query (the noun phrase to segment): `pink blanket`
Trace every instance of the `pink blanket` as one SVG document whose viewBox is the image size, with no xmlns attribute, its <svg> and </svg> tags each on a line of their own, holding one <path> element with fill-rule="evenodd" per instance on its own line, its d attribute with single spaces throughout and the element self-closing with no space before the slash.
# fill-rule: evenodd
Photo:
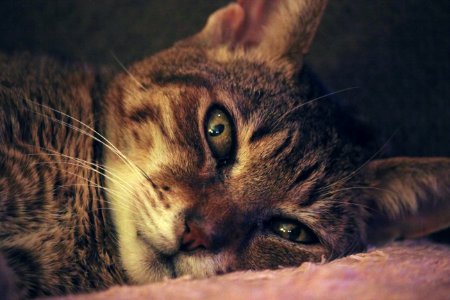
<svg viewBox="0 0 450 300">
<path fill-rule="evenodd" d="M 201 299 L 431 299 L 450 299 L 450 247 L 423 241 L 405 241 L 391 244 L 381 248 L 375 248 L 365 253 L 353 255 L 325 264 L 304 263 L 299 268 L 289 268 L 271 271 L 257 271 L 238 272 L 216 277 L 200 280 L 192 280 L 188 278 L 182 278 L 141 286 L 132 286 L 115 287 L 103 292 L 87 295 L 65 297 L 60 299 Z"/>
</svg>

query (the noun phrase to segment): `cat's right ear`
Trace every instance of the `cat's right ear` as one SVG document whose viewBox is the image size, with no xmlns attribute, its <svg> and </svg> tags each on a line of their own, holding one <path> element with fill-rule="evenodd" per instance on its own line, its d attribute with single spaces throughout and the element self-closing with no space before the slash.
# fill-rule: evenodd
<svg viewBox="0 0 450 300">
<path fill-rule="evenodd" d="M 231 50 L 244 50 L 247 54 L 267 60 L 276 61 L 284 58 L 296 65 L 301 65 L 304 55 L 308 52 L 327 2 L 326 0 L 238 0 L 237 3 L 233 3 L 217 11 L 210 16 L 204 29 L 191 40 L 196 42 L 205 47 L 217 47 L 224 46 Z"/>
<path fill-rule="evenodd" d="M 376 160 L 369 163 L 363 171 L 367 179 L 368 188 L 364 189 L 369 211 L 367 234 L 367 241 L 372 244 L 378 244 L 398 239 L 417 238 L 450 227 L 450 158 L 417 158 L 397 157 L 393 158 Z"/>
</svg>

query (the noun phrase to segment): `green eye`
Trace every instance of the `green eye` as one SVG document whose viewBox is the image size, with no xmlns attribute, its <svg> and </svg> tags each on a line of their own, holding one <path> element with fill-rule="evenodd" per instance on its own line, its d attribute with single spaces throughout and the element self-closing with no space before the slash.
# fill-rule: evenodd
<svg viewBox="0 0 450 300">
<path fill-rule="evenodd" d="M 209 112 L 205 124 L 206 128 L 205 132 L 208 144 L 215 158 L 220 160 L 224 160 L 229 157 L 234 145 L 233 125 L 229 116 L 223 109 L 215 108 Z"/>
<path fill-rule="evenodd" d="M 317 243 L 318 239 L 316 235 L 308 228 L 302 224 L 298 222 L 293 220 L 281 219 L 277 219 L 269 222 L 269 227 L 272 232 L 285 239 L 289 240 L 293 242 L 307 244 Z"/>
</svg>

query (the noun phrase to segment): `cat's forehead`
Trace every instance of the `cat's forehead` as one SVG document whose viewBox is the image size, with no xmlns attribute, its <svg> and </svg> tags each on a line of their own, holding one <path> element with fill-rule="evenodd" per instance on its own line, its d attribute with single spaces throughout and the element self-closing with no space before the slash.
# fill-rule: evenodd
<svg viewBox="0 0 450 300">
<path fill-rule="evenodd" d="M 292 106 L 310 100 L 310 87 L 307 81 L 298 86 L 298 81 L 290 75 L 285 66 L 272 65 L 258 59 L 248 60 L 244 55 L 232 54 L 225 49 L 206 49 L 191 47 L 175 47 L 157 54 L 150 58 L 133 66 L 131 72 L 150 94 L 171 94 L 176 96 L 172 98 L 200 95 L 206 90 L 210 102 L 228 102 L 223 104 L 237 110 L 244 118 L 262 113 L 261 118 L 268 118 L 275 117 L 277 112 L 281 114 Z"/>
<path fill-rule="evenodd" d="M 293 86 L 288 69 L 284 64 L 273 64 L 269 62 L 255 58 L 251 60 L 245 55 L 238 51 L 231 52 L 226 48 L 219 48 L 207 49 L 196 47 L 174 47 L 156 54 L 132 67 L 132 73 L 136 73 L 154 83 L 185 83 L 202 85 L 213 84 L 217 86 L 262 89 L 277 91 L 284 88 L 288 85 L 292 90 Z"/>
</svg>

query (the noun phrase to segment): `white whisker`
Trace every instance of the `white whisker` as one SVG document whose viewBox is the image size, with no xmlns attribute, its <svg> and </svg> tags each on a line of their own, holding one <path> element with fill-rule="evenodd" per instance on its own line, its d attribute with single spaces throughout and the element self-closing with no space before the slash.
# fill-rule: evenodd
<svg viewBox="0 0 450 300">
<path fill-rule="evenodd" d="M 355 170 L 343 178 L 339 179 L 333 183 L 330 184 L 318 190 L 321 191 L 328 190 L 333 187 L 337 185 L 344 184 L 351 179 L 380 154 L 383 150 L 388 144 L 398 131 L 398 128 L 387 140 L 374 154 Z"/>
<path fill-rule="evenodd" d="M 39 147 L 45 151 L 51 152 L 53 153 L 46 153 L 47 156 L 63 157 L 67 159 L 76 161 L 86 165 L 89 165 L 91 167 L 96 167 L 112 176 L 116 179 L 127 185 L 128 187 L 132 188 L 132 187 L 128 182 L 124 180 L 118 175 L 107 169 L 106 166 L 97 164 L 98 163 L 91 162 L 78 158 L 63 154 L 53 150 L 47 148 L 41 147 Z M 33 156 L 39 156 L 42 154 L 28 154 L 26 155 Z M 107 176 L 103 173 L 98 173 L 100 174 L 106 177 Z"/>
<path fill-rule="evenodd" d="M 80 163 L 65 162 L 61 161 L 63 162 L 43 162 L 33 163 L 36 165 L 48 165 L 55 164 L 53 165 L 62 164 L 71 165 L 85 168 L 86 169 L 90 170 L 103 176 L 118 184 L 123 190 L 129 192 L 131 195 L 132 191 L 132 190 L 126 187 L 120 182 L 112 178 L 93 168 L 88 166 L 79 164 Z M 68 170 L 63 170 L 63 169 L 61 170 L 66 171 Z"/>
<path fill-rule="evenodd" d="M 92 183 L 82 184 L 71 184 L 61 185 L 55 186 L 55 187 L 52 191 L 56 192 L 58 190 L 56 189 L 71 187 L 84 187 L 88 186 L 93 187 L 104 190 L 109 193 L 112 194 L 116 194 L 114 195 L 120 196 L 120 194 L 116 192 L 109 188 L 104 187 L 98 184 L 94 183 L 90 182 Z M 120 204 L 119 207 L 125 209 L 127 209 L 131 211 L 129 207 L 123 204 Z M 108 199 L 103 199 L 105 203 L 110 204 L 111 204 L 111 201 L 106 200 Z M 111 210 L 116 210 L 111 207 L 107 207 Z"/>
<path fill-rule="evenodd" d="M 118 58 L 111 50 L 111 54 L 114 59 L 118 64 L 130 77 L 136 84 L 142 88 L 142 89 L 147 90 L 145 86 L 132 74 Z"/>
<path fill-rule="evenodd" d="M 343 89 L 333 92 L 332 92 L 307 101 L 296 106 L 291 109 L 290 109 L 283 114 L 273 122 L 275 128 L 283 119 L 284 119 L 290 114 L 305 106 L 313 103 L 319 100 L 327 98 L 334 95 L 357 89 L 359 87 L 350 87 L 348 88 Z"/>
<path fill-rule="evenodd" d="M 97 131 L 88 125 L 81 121 L 65 113 L 55 109 L 43 104 L 41 104 L 25 98 L 24 100 L 38 105 L 42 107 L 58 113 L 65 116 L 81 125 L 90 130 L 104 140 L 104 142 L 92 134 L 80 128 L 68 123 L 63 121 L 39 112 L 35 110 L 33 111 L 38 115 L 40 115 L 60 124 L 80 133 L 92 138 L 102 144 L 118 156 L 123 161 L 129 166 L 131 170 L 136 171 L 142 175 L 147 179 L 150 180 L 147 174 L 140 168 L 135 164 L 130 161 L 118 148 L 105 137 Z"/>
</svg>

